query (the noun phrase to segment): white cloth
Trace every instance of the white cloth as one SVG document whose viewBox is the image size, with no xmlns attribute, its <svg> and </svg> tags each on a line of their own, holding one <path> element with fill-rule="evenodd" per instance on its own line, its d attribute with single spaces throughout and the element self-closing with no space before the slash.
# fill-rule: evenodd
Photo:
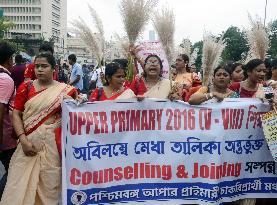
<svg viewBox="0 0 277 205">
<path fill-rule="evenodd" d="M 101 79 L 101 72 L 105 73 L 105 68 L 103 67 L 101 68 L 97 68 L 93 73 L 91 79 L 91 81 L 96 81 L 96 87 L 98 88 L 103 87 L 103 83 Z"/>
</svg>

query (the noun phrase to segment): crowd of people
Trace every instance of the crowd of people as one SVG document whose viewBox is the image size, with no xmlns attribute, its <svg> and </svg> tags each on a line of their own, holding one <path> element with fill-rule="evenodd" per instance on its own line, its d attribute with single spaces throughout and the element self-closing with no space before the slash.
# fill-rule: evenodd
<svg viewBox="0 0 277 205">
<path fill-rule="evenodd" d="M 211 80 L 207 86 L 202 85 L 201 78 L 196 72 L 194 65 L 190 65 L 188 56 L 184 54 L 178 55 L 170 73 L 170 79 L 162 78 L 163 66 L 162 59 L 157 55 L 151 54 L 145 59 L 140 58 L 130 46 L 130 52 L 133 56 L 136 63 L 140 63 L 144 73 L 139 74 L 135 72 L 132 82 L 127 82 L 125 77 L 128 60 L 124 59 L 116 59 L 104 66 L 93 67 L 85 65 L 81 66 L 77 61 L 76 55 L 72 54 L 68 56 L 67 63 L 57 62 L 53 56 L 54 50 L 50 45 L 42 45 L 33 63 L 26 65 L 21 55 L 14 55 L 15 51 L 9 44 L 2 42 L 0 46 L 0 159 L 5 168 L 6 173 L 2 178 L 0 183 L 1 205 L 25 205 L 36 204 L 51 205 L 58 204 L 61 191 L 61 104 L 63 99 L 74 99 L 84 102 L 83 94 L 87 94 L 89 102 L 136 98 L 140 101 L 146 98 L 153 98 L 185 101 L 193 105 L 199 105 L 208 101 L 220 102 L 227 98 L 259 98 L 263 100 L 268 97 L 264 91 L 264 87 L 269 86 L 276 87 L 277 81 L 277 60 L 273 60 L 267 67 L 264 61 L 259 59 L 252 59 L 245 65 L 235 62 L 231 62 L 218 66 L 212 73 Z M 238 202 L 242 204 L 260 204 L 254 199 L 248 199 Z"/>
</svg>

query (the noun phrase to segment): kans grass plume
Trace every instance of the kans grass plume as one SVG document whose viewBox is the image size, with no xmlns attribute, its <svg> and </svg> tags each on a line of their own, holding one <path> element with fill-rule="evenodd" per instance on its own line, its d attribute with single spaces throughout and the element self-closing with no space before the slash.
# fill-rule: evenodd
<svg viewBox="0 0 277 205">
<path fill-rule="evenodd" d="M 256 17 L 256 19 L 253 19 L 250 14 L 248 14 L 251 27 L 251 29 L 246 32 L 246 37 L 249 48 L 249 50 L 246 60 L 245 58 L 245 63 L 246 63 L 252 59 L 258 58 L 259 59 L 263 60 L 266 58 L 267 52 L 269 48 L 269 36 L 266 29 L 263 24 L 260 18 Z"/>
<path fill-rule="evenodd" d="M 126 31 L 129 42 L 129 44 L 133 46 L 138 38 L 141 34 L 142 33 L 145 26 L 148 22 L 150 18 L 152 12 L 158 2 L 158 0 L 121 0 L 120 9 L 121 15 L 123 20 L 125 31 Z M 131 82 L 134 76 L 135 71 L 134 60 L 130 54 L 129 53 L 128 60 L 128 66 L 126 75 L 126 79 L 130 82 Z"/>
<path fill-rule="evenodd" d="M 190 57 L 190 63 L 191 65 L 196 63 L 196 60 L 198 56 L 199 48 L 195 48 L 191 54 Z"/>
<path fill-rule="evenodd" d="M 103 57 L 103 53 L 101 49 L 101 47 L 99 43 L 99 39 L 98 37 L 90 28 L 84 21 L 83 19 L 79 17 L 79 19 L 73 20 L 72 24 L 74 28 L 73 29 L 77 35 L 78 35 L 94 54 L 97 59 L 98 63 L 100 63 Z"/>
<path fill-rule="evenodd" d="M 160 40 L 162 44 L 169 62 L 170 64 L 172 61 L 174 49 L 174 42 L 175 22 L 175 16 L 173 12 L 174 11 L 167 8 L 164 8 L 160 11 L 162 12 L 157 12 L 154 14 L 153 23 L 156 30 L 158 34 Z"/>
<path fill-rule="evenodd" d="M 129 42 L 127 36 L 123 36 L 123 37 L 120 36 L 116 33 L 114 34 L 116 47 L 119 52 L 121 57 L 128 58 L 129 48 Z"/>
<path fill-rule="evenodd" d="M 97 30 L 96 33 L 98 33 L 99 39 L 100 40 L 98 44 L 100 51 L 101 49 L 102 54 L 102 58 L 104 58 L 105 48 L 105 41 L 103 25 L 102 21 L 94 8 L 92 8 L 88 3 L 88 5 L 90 12 L 92 18 L 96 29 Z"/>
<path fill-rule="evenodd" d="M 215 68 L 218 66 L 221 59 L 221 55 L 223 51 L 226 46 L 226 44 L 222 38 L 222 37 L 217 41 L 215 38 L 208 34 L 207 36 L 207 33 L 204 37 L 203 44 L 202 64 L 203 72 L 203 80 L 202 84 L 205 86 L 208 86 L 212 79 L 212 75 Z"/>
<path fill-rule="evenodd" d="M 189 39 L 185 38 L 187 39 L 183 39 L 182 43 L 178 46 L 178 53 L 181 54 L 187 54 L 185 55 L 190 56 L 191 52 L 191 49 L 192 45 Z"/>
<path fill-rule="evenodd" d="M 158 1 L 156 0 L 146 0 L 148 1 L 142 0 L 122 0 L 120 6 L 120 11 L 123 19 L 124 27 L 128 37 L 130 44 L 134 44 L 137 39 L 141 33 L 142 33 L 143 29 L 149 20 L 152 12 L 155 6 L 157 5 Z"/>
</svg>

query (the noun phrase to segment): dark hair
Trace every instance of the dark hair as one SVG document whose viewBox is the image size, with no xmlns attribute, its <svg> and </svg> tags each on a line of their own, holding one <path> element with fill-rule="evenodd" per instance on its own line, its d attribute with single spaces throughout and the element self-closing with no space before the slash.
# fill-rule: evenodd
<svg viewBox="0 0 277 205">
<path fill-rule="evenodd" d="M 264 60 L 265 67 L 268 69 L 270 69 L 272 66 L 272 61 L 271 60 L 267 58 L 267 59 Z"/>
<path fill-rule="evenodd" d="M 273 69 L 277 69 L 277 59 L 274 59 L 271 64 L 272 68 Z"/>
<path fill-rule="evenodd" d="M 262 64 L 264 64 L 264 61 L 263 61 L 259 59 L 252 59 L 254 60 L 250 60 L 245 66 L 246 73 L 247 72 L 251 72 L 257 67 Z"/>
<path fill-rule="evenodd" d="M 73 61 L 75 63 L 77 59 L 75 54 L 70 54 L 68 57 L 68 59 Z"/>
<path fill-rule="evenodd" d="M 185 54 L 180 54 L 178 55 L 182 57 L 181 58 L 185 61 L 183 62 L 187 62 L 186 69 L 187 72 L 190 72 L 189 63 L 189 56 Z"/>
<path fill-rule="evenodd" d="M 183 62 L 189 62 L 189 59 L 188 55 L 184 54 L 180 54 L 181 58 L 185 61 Z"/>
<path fill-rule="evenodd" d="M 56 62 L 54 56 L 49 53 L 41 53 L 37 55 L 35 59 L 36 62 L 36 59 L 41 58 L 46 58 L 47 62 L 50 64 L 52 69 L 54 69 L 56 64 Z"/>
<path fill-rule="evenodd" d="M 235 62 L 233 63 L 227 64 L 226 67 L 232 75 L 232 73 L 233 73 L 238 66 L 244 66 L 240 63 Z"/>
<path fill-rule="evenodd" d="M 52 53 L 53 56 L 54 51 L 53 46 L 51 44 L 47 43 L 44 44 L 42 44 L 39 49 L 39 52 L 48 52 L 48 51 Z"/>
<path fill-rule="evenodd" d="M 105 68 L 105 73 L 106 85 L 109 85 L 109 83 L 107 79 L 112 77 L 117 71 L 117 70 L 121 69 L 125 70 L 124 69 L 120 64 L 115 62 L 110 62 L 112 63 L 108 63 Z"/>
<path fill-rule="evenodd" d="M 0 65 L 4 64 L 7 60 L 9 60 L 15 52 L 15 49 L 10 45 L 6 42 L 0 42 Z"/>
<path fill-rule="evenodd" d="M 229 70 L 227 66 L 225 66 L 219 65 L 221 66 L 217 66 L 214 71 L 213 74 L 214 78 L 215 76 L 218 71 L 218 70 L 222 69 L 225 70 L 231 77 L 232 72 L 231 74 L 230 68 Z"/>
<path fill-rule="evenodd" d="M 148 55 L 144 62 L 145 66 L 149 58 L 154 57 L 158 59 L 161 70 L 160 72 L 160 76 L 162 76 L 163 68 L 162 60 L 161 60 L 159 56 L 154 54 L 149 54 L 151 55 Z M 144 73 L 144 77 L 146 77 L 146 73 L 144 71 L 143 75 Z"/>
<path fill-rule="evenodd" d="M 15 56 L 15 63 L 17 64 L 21 64 L 23 62 L 23 58 L 22 55 L 18 54 Z"/>
<path fill-rule="evenodd" d="M 114 59 L 113 62 L 115 62 L 119 64 L 125 69 L 127 68 L 128 64 L 128 60 L 126 59 Z"/>
</svg>

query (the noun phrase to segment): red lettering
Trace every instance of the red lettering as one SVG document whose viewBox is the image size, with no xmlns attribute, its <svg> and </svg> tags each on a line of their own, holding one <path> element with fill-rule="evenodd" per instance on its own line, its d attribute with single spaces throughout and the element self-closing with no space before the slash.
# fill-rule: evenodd
<svg viewBox="0 0 277 205">
<path fill-rule="evenodd" d="M 81 181 L 81 179 L 78 179 L 81 177 L 81 173 L 78 169 L 74 168 L 71 170 L 70 181 L 70 183 L 73 185 L 80 185 Z"/>
<path fill-rule="evenodd" d="M 166 126 L 166 130 L 173 130 L 173 128 L 171 124 L 173 113 L 171 109 L 167 109 L 166 111 L 166 115 L 168 118 L 167 125 Z"/>
<path fill-rule="evenodd" d="M 149 129 L 151 130 L 155 130 L 155 110 L 149 110 Z"/>
<path fill-rule="evenodd" d="M 133 168 L 131 166 L 127 166 L 125 167 L 124 168 L 124 178 L 127 179 L 127 180 L 132 178 L 133 176 Z"/>
<path fill-rule="evenodd" d="M 90 132 L 90 126 L 93 125 L 93 118 L 92 113 L 88 112 L 84 113 L 86 114 L 87 123 L 86 128 L 86 134 L 89 134 Z"/>
<path fill-rule="evenodd" d="M 79 135 L 83 134 L 81 132 L 82 130 L 82 126 L 86 124 L 86 118 L 84 113 L 82 112 L 78 112 L 78 135 Z"/>
<path fill-rule="evenodd" d="M 89 171 L 85 172 L 82 174 L 82 183 L 83 185 L 87 185 L 91 183 L 92 179 L 92 175 L 91 172 L 87 172 Z"/>
<path fill-rule="evenodd" d="M 175 109 L 174 112 L 174 129 L 176 130 L 180 130 L 181 126 L 181 113 L 179 109 Z"/>
<path fill-rule="evenodd" d="M 195 128 L 195 115 L 194 117 L 195 113 L 195 110 L 193 109 L 189 109 L 188 114 L 188 127 L 190 130 L 194 130 Z"/>
<path fill-rule="evenodd" d="M 212 111 L 211 109 L 201 108 L 199 111 L 199 126 L 201 130 L 210 130 L 211 126 L 211 115 Z M 204 123 L 203 121 L 204 119 Z"/>
<path fill-rule="evenodd" d="M 77 131 L 77 113 L 75 112 L 69 112 L 70 126 L 70 131 L 71 135 L 76 135 Z"/>
<path fill-rule="evenodd" d="M 161 130 L 161 121 L 162 117 L 163 109 L 158 109 L 160 110 L 156 110 L 157 118 L 158 126 L 158 130 Z"/>
<path fill-rule="evenodd" d="M 114 178 L 117 182 L 118 181 L 122 180 L 123 176 L 122 171 L 122 167 L 118 167 L 114 169 Z"/>
<path fill-rule="evenodd" d="M 142 110 L 141 123 L 141 130 L 149 130 L 148 122 L 147 117 L 148 117 L 147 114 L 147 110 Z"/>
<path fill-rule="evenodd" d="M 119 128 L 119 132 L 121 132 L 125 131 L 125 112 L 123 111 L 119 111 L 118 114 Z"/>
<path fill-rule="evenodd" d="M 108 128 L 107 119 L 106 112 L 100 112 L 99 114 L 101 126 L 101 133 L 108 133 Z"/>
<path fill-rule="evenodd" d="M 112 133 L 116 132 L 115 131 L 115 126 L 118 122 L 117 112 L 115 111 L 111 111 L 111 119 L 112 129 Z"/>
<path fill-rule="evenodd" d="M 98 114 L 97 112 L 93 112 L 93 116 L 94 126 L 95 124 L 94 134 L 99 134 L 100 132 L 99 126 L 99 122 L 97 118 Z"/>
<path fill-rule="evenodd" d="M 130 125 L 130 131 L 140 131 L 140 110 L 131 110 Z"/>
</svg>

